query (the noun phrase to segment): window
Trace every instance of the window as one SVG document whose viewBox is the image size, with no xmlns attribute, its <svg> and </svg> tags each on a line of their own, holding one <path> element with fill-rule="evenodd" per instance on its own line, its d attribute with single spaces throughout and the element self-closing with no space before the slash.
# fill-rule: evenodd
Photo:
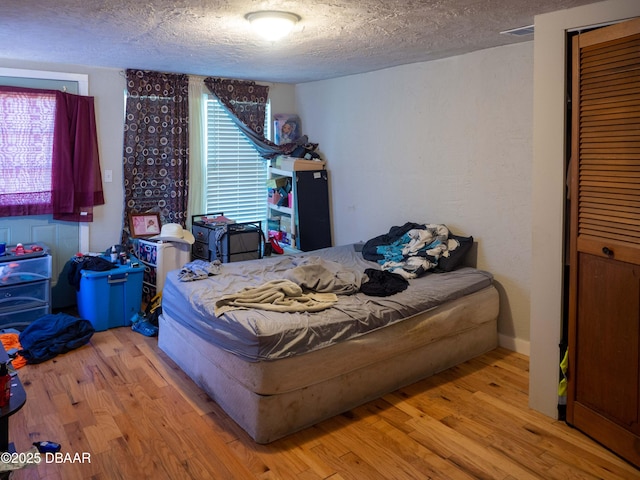
<svg viewBox="0 0 640 480">
<path fill-rule="evenodd" d="M 4 217 L 23 215 L 37 215 L 51 212 L 53 134 L 55 117 L 56 97 L 52 93 L 34 91 L 12 92 L 0 92 L 0 215 Z M 86 95 L 88 88 L 86 75 L 14 69 L 0 68 L 0 86 L 48 90 L 59 90 Z"/>
<path fill-rule="evenodd" d="M 51 192 L 53 137 L 55 118 L 56 99 L 55 94 L 35 91 L 31 92 L 0 92 L 0 178 L 6 179 L 0 185 L 0 210 L 3 215 L 29 215 L 47 213 L 51 212 Z"/>
<path fill-rule="evenodd" d="M 259 155 L 253 146 L 240 131 L 224 108 L 214 96 L 210 94 L 205 101 L 206 115 L 206 180 L 205 201 L 207 213 L 224 212 L 225 216 L 238 222 L 265 221 L 267 215 L 266 194 L 266 183 L 268 171 L 268 162 Z M 265 118 L 265 132 L 269 138 L 270 107 L 268 103 Z"/>
</svg>

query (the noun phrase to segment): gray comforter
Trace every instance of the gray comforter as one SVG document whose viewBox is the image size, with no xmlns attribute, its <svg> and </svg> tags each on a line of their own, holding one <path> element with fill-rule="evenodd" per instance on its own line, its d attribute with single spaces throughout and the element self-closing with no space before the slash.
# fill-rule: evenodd
<svg viewBox="0 0 640 480">
<path fill-rule="evenodd" d="M 295 256 L 275 256 L 258 260 L 223 264 L 219 275 L 192 282 L 179 282 L 177 270 L 168 273 L 163 292 L 163 314 L 169 320 L 181 323 L 212 343 L 249 361 L 270 360 L 303 353 L 328 346 L 372 331 L 433 308 L 444 302 L 460 297 L 489 286 L 492 282 L 492 274 L 472 268 L 464 268 L 446 273 L 432 273 L 409 281 L 409 287 L 404 291 L 388 297 L 370 297 L 358 291 L 367 268 L 381 269 L 377 263 L 365 260 L 351 245 L 329 248 Z M 270 282 L 283 280 L 290 281 L 301 287 L 301 291 L 312 291 L 336 295 L 337 301 L 330 306 L 319 311 L 280 312 L 259 308 L 228 309 L 216 317 L 216 304 L 220 299 L 264 286 Z M 322 270 L 322 276 L 313 274 Z"/>
</svg>

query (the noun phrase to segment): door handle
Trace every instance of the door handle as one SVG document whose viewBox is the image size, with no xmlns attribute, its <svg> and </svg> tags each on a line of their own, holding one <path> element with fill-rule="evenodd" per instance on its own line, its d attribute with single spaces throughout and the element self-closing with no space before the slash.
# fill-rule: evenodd
<svg viewBox="0 0 640 480">
<path fill-rule="evenodd" d="M 614 251 L 605 246 L 605 247 L 602 248 L 602 253 L 608 256 L 609 257 L 613 257 L 614 253 Z"/>
</svg>

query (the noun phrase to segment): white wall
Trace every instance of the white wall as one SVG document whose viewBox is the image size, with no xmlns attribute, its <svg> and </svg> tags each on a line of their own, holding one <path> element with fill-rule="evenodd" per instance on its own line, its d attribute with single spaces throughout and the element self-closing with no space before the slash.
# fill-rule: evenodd
<svg viewBox="0 0 640 480">
<path fill-rule="evenodd" d="M 530 406 L 550 416 L 556 416 L 559 354 L 558 348 L 561 332 L 562 293 L 563 201 L 565 190 L 564 157 L 565 141 L 564 130 L 565 66 L 566 38 L 565 31 L 640 16 L 640 3 L 636 0 L 614 0 L 538 16 L 535 20 L 534 79 L 534 150 L 532 183 L 533 205 L 532 217 L 531 308 Z"/>
<path fill-rule="evenodd" d="M 292 113 L 296 111 L 295 94 L 295 86 L 291 84 L 271 83 L 267 83 L 259 82 L 260 84 L 269 85 L 269 97 L 271 105 L 271 126 L 273 129 L 273 115 L 281 113 Z"/>
<path fill-rule="evenodd" d="M 530 299 L 532 119 L 533 42 L 528 42 L 436 61 L 416 64 L 337 79 L 296 85 L 296 100 L 304 131 L 313 142 L 317 142 L 330 172 L 334 244 L 365 240 L 409 221 L 447 224 L 456 234 L 471 235 L 479 242 L 478 266 L 493 273 L 502 298 L 499 326 L 502 345 L 528 353 Z"/>
</svg>

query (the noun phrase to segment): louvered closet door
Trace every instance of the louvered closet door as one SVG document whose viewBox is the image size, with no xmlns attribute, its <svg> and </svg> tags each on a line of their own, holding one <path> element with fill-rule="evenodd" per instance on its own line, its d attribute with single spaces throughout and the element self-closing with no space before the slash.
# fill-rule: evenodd
<svg viewBox="0 0 640 480">
<path fill-rule="evenodd" d="M 570 355 L 567 421 L 636 465 L 640 465 L 640 20 L 633 20 L 577 36 L 573 43 L 572 189 L 571 274 L 569 324 L 569 351 Z"/>
</svg>

